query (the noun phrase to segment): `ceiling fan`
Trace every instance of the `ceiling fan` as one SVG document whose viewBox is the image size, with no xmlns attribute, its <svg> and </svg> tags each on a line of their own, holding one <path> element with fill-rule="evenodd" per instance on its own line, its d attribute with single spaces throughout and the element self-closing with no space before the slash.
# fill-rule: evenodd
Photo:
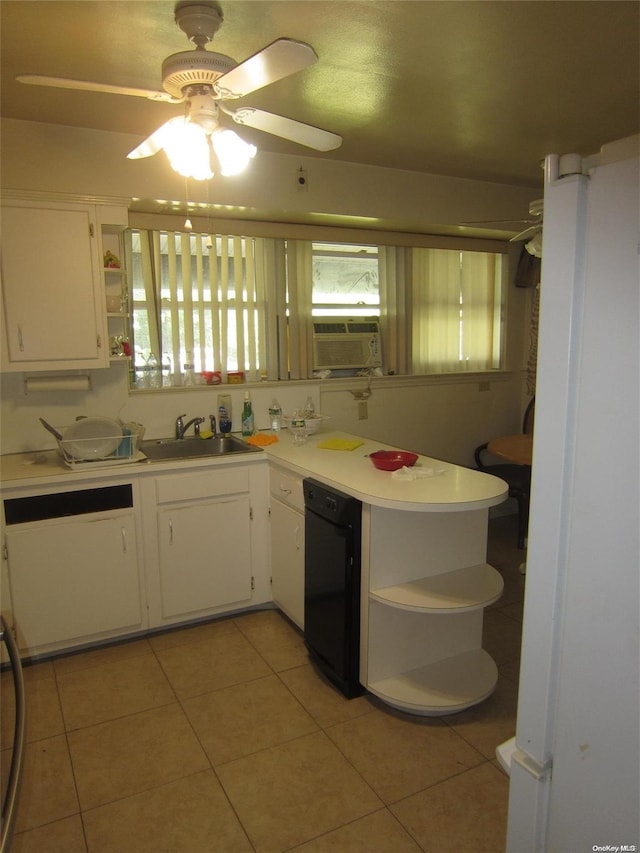
<svg viewBox="0 0 640 853">
<path fill-rule="evenodd" d="M 541 256 L 543 221 L 544 199 L 537 199 L 529 203 L 529 212 L 533 218 L 531 219 L 513 220 L 494 220 L 470 222 L 461 223 L 468 226 L 475 225 L 493 225 L 520 224 L 528 226 L 509 239 L 509 242 L 520 242 L 525 241 L 525 249 L 531 254 L 537 257 Z"/>
<path fill-rule="evenodd" d="M 310 44 L 282 37 L 239 64 L 230 57 L 204 49 L 223 23 L 223 12 L 216 0 L 179 0 L 175 7 L 175 21 L 196 48 L 168 56 L 162 64 L 162 91 L 157 91 L 40 75 L 21 75 L 17 79 L 23 83 L 86 91 L 142 97 L 155 101 L 185 105 L 185 114 L 171 118 L 127 155 L 131 159 L 151 156 L 164 148 L 176 172 L 200 179 L 213 177 L 210 159 L 220 167 L 221 174 L 237 174 L 257 151 L 219 123 L 219 116 L 222 112 L 235 122 L 319 151 L 333 150 L 342 144 L 340 135 L 286 117 L 250 107 L 232 108 L 225 103 L 242 97 L 310 66 L 319 59 Z M 199 174 L 193 174 L 193 164 L 197 160 Z M 239 152 L 242 168 L 234 160 Z M 188 144 L 189 152 L 185 158 L 185 149 Z"/>
</svg>

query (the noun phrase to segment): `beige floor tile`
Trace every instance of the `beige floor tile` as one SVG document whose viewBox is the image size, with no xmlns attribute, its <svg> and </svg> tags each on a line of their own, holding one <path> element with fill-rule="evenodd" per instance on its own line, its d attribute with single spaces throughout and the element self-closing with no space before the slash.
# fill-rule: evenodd
<svg viewBox="0 0 640 853">
<path fill-rule="evenodd" d="M 344 826 L 296 848 L 297 853 L 347 853 L 395 853 L 418 853 L 421 849 L 397 820 L 386 808 Z"/>
<path fill-rule="evenodd" d="M 139 639 L 84 651 L 80 653 L 72 654 L 65 657 L 58 658 L 53 662 L 56 674 L 60 675 L 108 663 L 124 660 L 151 652 L 151 647 L 147 639 Z"/>
<path fill-rule="evenodd" d="M 224 853 L 242 853 L 253 849 L 212 771 L 205 771 L 89 811 L 84 816 L 89 849 L 93 853 L 182 853 L 204 853 L 208 851 Z"/>
<path fill-rule="evenodd" d="M 86 853 L 87 849 L 83 829 L 82 821 L 79 815 L 71 817 L 20 834 L 15 836 L 10 853 L 52 853 Z"/>
<path fill-rule="evenodd" d="M 491 656 L 498 665 L 520 659 L 522 624 L 497 610 L 489 610 L 484 613 L 483 630 L 483 647 Z"/>
<path fill-rule="evenodd" d="M 479 753 L 438 719 L 413 716 L 377 709 L 371 713 L 326 729 L 327 734 L 385 803 L 392 803 L 482 762 L 483 758 Z"/>
<path fill-rule="evenodd" d="M 168 679 L 180 699 L 185 699 L 229 686 L 269 675 L 272 671 L 262 658 L 234 626 L 233 632 L 219 634 L 204 641 L 196 642 L 156 651 L 157 656 Z"/>
<path fill-rule="evenodd" d="M 279 673 L 281 679 L 311 715 L 320 727 L 324 728 L 369 713 L 373 710 L 370 699 L 365 695 L 348 700 L 309 663 L 299 667 Z"/>
<path fill-rule="evenodd" d="M 52 737 L 64 733 L 64 726 L 55 676 L 52 662 L 25 667 L 23 673 L 25 692 L 25 706 L 28 711 L 26 715 L 26 742 Z M 0 699 L 1 749 L 9 748 L 13 743 L 15 719 L 15 697 L 13 676 L 9 671 L 2 673 L 0 680 Z"/>
<path fill-rule="evenodd" d="M 257 851 L 282 851 L 330 831 L 380 808 L 381 802 L 325 735 L 318 732 L 229 763 L 217 768 L 217 773 L 230 800 Z"/>
<path fill-rule="evenodd" d="M 507 678 L 500 678 L 494 693 L 482 703 L 459 713 L 443 717 L 444 722 L 488 759 L 494 759 L 496 747 L 514 735 L 516 726 L 517 704 L 517 685 Z"/>
<path fill-rule="evenodd" d="M 205 751 L 214 765 L 218 765 L 265 748 L 317 731 L 317 725 L 275 674 L 265 678 L 233 686 L 184 701 L 183 706 Z"/>
<path fill-rule="evenodd" d="M 419 793 L 393 805 L 390 809 L 413 835 L 425 851 L 435 851 L 439 853 L 469 851 L 476 853 L 497 853 L 504 850 L 505 841 L 508 797 L 508 779 L 488 762 L 481 766 L 468 771 Z"/>
<path fill-rule="evenodd" d="M 196 642 L 200 642 L 226 634 L 236 634 L 237 629 L 232 619 L 222 618 L 222 619 L 201 623 L 193 626 L 179 628 L 151 636 L 149 642 L 154 651 L 158 651 Z"/>
<path fill-rule="evenodd" d="M 304 643 L 303 635 L 293 626 L 276 610 L 266 610 L 253 613 L 235 619 L 237 627 L 268 663 L 274 671 L 279 672 L 308 663 L 309 656 Z"/>
<path fill-rule="evenodd" d="M 58 684 L 66 727 L 69 731 L 175 702 L 175 696 L 154 654 L 150 653 L 67 673 L 58 677 Z"/>
<path fill-rule="evenodd" d="M 27 744 L 25 749 L 22 779 L 14 832 L 18 833 L 54 822 L 78 813 L 79 807 L 66 739 L 63 735 Z M 2 775 L 4 780 L 8 771 L 10 758 L 9 751 L 2 753 Z M 3 781 L 2 791 L 6 789 Z"/>
<path fill-rule="evenodd" d="M 157 786 L 208 768 L 209 763 L 182 709 L 174 704 L 71 732 L 68 737 L 70 751 L 80 801 L 83 811 Z"/>
</svg>

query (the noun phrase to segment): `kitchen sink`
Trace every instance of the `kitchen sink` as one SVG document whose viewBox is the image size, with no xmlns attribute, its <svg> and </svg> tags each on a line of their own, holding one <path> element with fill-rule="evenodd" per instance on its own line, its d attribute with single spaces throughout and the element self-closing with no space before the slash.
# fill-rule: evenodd
<svg viewBox="0 0 640 853">
<path fill-rule="evenodd" d="M 209 457 L 257 452 L 261 452 L 260 448 L 249 444 L 242 440 L 233 436 L 226 435 L 224 436 L 217 436 L 207 439 L 196 438 L 176 439 L 172 438 L 142 441 L 138 447 L 150 461 L 160 461 Z"/>
</svg>

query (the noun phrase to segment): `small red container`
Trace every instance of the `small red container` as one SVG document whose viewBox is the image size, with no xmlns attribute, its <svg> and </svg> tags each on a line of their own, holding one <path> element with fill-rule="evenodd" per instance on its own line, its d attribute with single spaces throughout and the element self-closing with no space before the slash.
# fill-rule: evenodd
<svg viewBox="0 0 640 853">
<path fill-rule="evenodd" d="M 369 457 L 376 468 L 386 471 L 394 471 L 404 467 L 410 467 L 414 465 L 418 458 L 417 454 L 406 451 L 384 450 L 380 450 L 370 454 Z"/>
</svg>

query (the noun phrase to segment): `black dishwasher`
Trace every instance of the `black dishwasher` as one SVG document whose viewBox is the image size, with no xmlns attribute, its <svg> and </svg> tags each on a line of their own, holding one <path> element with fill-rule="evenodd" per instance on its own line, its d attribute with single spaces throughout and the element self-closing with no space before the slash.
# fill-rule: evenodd
<svg viewBox="0 0 640 853">
<path fill-rule="evenodd" d="M 305 643 L 312 658 L 324 674 L 350 699 L 364 692 L 359 680 L 361 512 L 361 503 L 357 500 L 308 477 L 303 482 L 305 502 Z"/>
</svg>

